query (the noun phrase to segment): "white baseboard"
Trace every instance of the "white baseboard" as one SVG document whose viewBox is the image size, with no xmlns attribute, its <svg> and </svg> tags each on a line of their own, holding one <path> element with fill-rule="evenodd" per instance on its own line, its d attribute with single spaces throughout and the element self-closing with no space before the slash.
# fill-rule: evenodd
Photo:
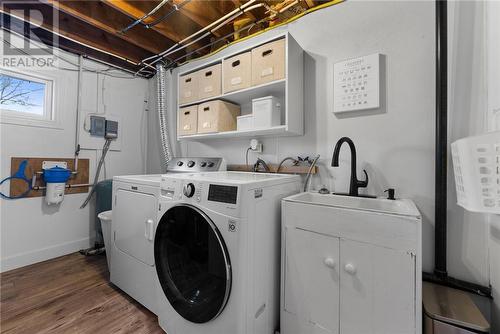
<svg viewBox="0 0 500 334">
<path fill-rule="evenodd" d="M 90 238 L 86 238 L 77 240 L 57 245 L 11 256 L 0 259 L 0 272 L 3 272 L 18 268 L 39 262 L 65 255 L 90 247 L 93 242 Z"/>
</svg>

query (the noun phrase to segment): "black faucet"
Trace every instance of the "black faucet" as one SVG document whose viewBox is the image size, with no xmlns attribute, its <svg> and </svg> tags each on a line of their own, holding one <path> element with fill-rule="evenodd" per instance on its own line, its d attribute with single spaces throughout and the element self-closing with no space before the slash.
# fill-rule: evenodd
<svg viewBox="0 0 500 334">
<path fill-rule="evenodd" d="M 366 181 L 361 181 L 357 180 L 356 165 L 356 151 L 355 146 L 353 142 L 350 138 L 346 137 L 341 137 L 336 144 L 333 155 L 332 160 L 331 167 L 339 167 L 339 157 L 341 146 L 345 142 L 349 145 L 351 153 L 351 172 L 350 183 L 349 196 L 359 196 L 358 189 L 361 188 L 367 187 L 368 183 L 368 175 L 365 169 L 363 171 L 366 177 Z"/>
</svg>

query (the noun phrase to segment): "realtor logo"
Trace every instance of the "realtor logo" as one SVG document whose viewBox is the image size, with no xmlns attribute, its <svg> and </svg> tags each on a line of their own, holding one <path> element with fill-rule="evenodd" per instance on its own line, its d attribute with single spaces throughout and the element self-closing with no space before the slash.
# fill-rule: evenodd
<svg viewBox="0 0 500 334">
<path fill-rule="evenodd" d="M 58 47 L 58 35 L 50 31 L 58 31 L 58 20 L 57 9 L 45 3 L 34 1 L 2 1 L 0 17 L 3 29 L 0 32 L 2 40 L 0 59 L 0 66 L 7 68 L 34 68 L 38 69 L 49 68 L 54 68 L 56 59 L 52 46 Z"/>
</svg>

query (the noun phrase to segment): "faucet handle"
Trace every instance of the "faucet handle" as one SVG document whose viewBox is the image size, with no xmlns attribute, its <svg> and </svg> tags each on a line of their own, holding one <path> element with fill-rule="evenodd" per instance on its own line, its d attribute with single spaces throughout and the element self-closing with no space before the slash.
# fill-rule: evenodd
<svg viewBox="0 0 500 334">
<path fill-rule="evenodd" d="M 367 187 L 369 180 L 368 174 L 367 174 L 366 170 L 363 169 L 363 171 L 365 175 L 365 181 L 361 181 L 359 180 L 355 181 L 357 182 L 357 186 L 362 188 Z"/>
</svg>

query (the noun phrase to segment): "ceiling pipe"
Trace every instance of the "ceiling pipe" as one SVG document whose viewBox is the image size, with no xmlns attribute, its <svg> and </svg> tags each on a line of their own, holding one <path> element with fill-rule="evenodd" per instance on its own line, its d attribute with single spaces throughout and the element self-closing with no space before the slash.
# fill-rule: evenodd
<svg viewBox="0 0 500 334">
<path fill-rule="evenodd" d="M 163 16 L 149 24 L 144 24 L 145 28 L 149 29 L 161 22 L 170 16 L 178 11 L 183 7 L 188 4 L 192 0 L 184 0 L 183 2 L 177 5 L 178 4 L 173 4 L 173 8 L 167 13 L 163 15 Z"/>
<path fill-rule="evenodd" d="M 491 298 L 491 287 L 486 287 L 473 283 L 456 279 L 452 277 L 448 276 L 447 267 L 447 184 L 448 136 L 447 132 L 448 124 L 448 94 L 447 90 L 448 80 L 448 75 L 447 70 L 448 66 L 447 41 L 447 0 L 435 0 L 436 10 L 436 139 L 435 143 L 436 147 L 435 160 L 435 268 L 433 273 L 423 273 L 423 280 L 465 291 Z"/>
<path fill-rule="evenodd" d="M 51 30 L 37 24 L 37 29 L 42 29 L 61 38 L 82 46 L 116 58 L 133 65 L 138 67 L 142 63 L 137 63 L 126 58 L 84 43 L 71 38 Z M 108 62 L 88 55 L 87 54 L 78 52 L 77 54 L 82 56 L 93 61 L 98 62 L 103 64 L 134 75 L 138 75 L 139 71 L 135 72 L 131 70 Z M 5 16 L 9 16 L 14 19 L 31 24 L 36 25 L 36 23 L 31 22 L 10 13 L 5 12 L 0 9 L 0 14 Z M 2 25 L 1 29 L 4 30 L 21 38 L 30 39 L 14 30 L 8 29 Z M 65 49 L 58 46 L 52 45 L 50 47 L 56 48 Z M 37 44 L 37 42 L 33 40 L 30 40 L 31 43 Z M 67 61 L 65 58 L 58 57 L 65 61 Z M 140 72 L 144 71 L 145 67 L 144 66 Z M 155 73 L 148 73 L 147 75 L 153 74 Z M 71 51 L 69 52 L 75 53 L 75 51 Z M 45 43 L 43 46 L 46 47 Z M 154 70 L 156 69 L 151 66 Z"/>
<path fill-rule="evenodd" d="M 121 30 L 120 33 L 124 33 L 137 25 L 142 23 L 143 21 L 151 16 L 155 13 L 169 1 L 171 0 L 162 0 L 158 5 L 149 12 L 144 15 L 140 18 L 136 20 L 128 26 Z"/>
<path fill-rule="evenodd" d="M 257 1 L 255 0 L 251 0 L 240 6 L 229 13 L 220 18 L 189 36 L 180 41 L 168 49 L 156 55 L 151 56 L 146 58 L 141 61 L 141 63 L 145 63 L 150 60 L 157 58 L 156 60 L 150 63 L 151 66 L 163 58 L 166 54 L 170 52 L 175 48 L 182 45 L 187 41 L 192 39 L 197 36 L 205 32 L 211 30 L 215 26 L 226 20 L 234 15 L 239 12 L 244 12 L 243 10 L 251 5 Z"/>
<path fill-rule="evenodd" d="M 257 25 L 266 21 L 266 19 L 262 19 L 258 21 L 251 23 L 237 30 L 219 38 L 197 49 L 183 55 L 175 59 L 166 65 L 169 67 L 174 64 L 178 62 L 180 60 L 198 52 L 219 42 L 225 40 L 234 35 L 243 31 L 248 30 Z"/>
<path fill-rule="evenodd" d="M 146 66 L 150 67 L 167 56 L 175 53 L 182 50 L 206 37 L 210 36 L 214 32 L 221 28 L 236 18 L 247 12 L 261 7 L 270 8 L 267 4 L 263 3 L 259 3 L 241 10 L 242 7 L 240 7 L 240 11 L 229 17 L 212 29 L 187 44 L 181 45 L 183 41 L 189 38 L 189 37 L 177 43 L 165 51 L 158 55 L 161 57 L 157 59 L 150 63 L 142 63 Z M 242 31 L 249 26 L 245 27 L 216 40 L 216 42 L 227 38 L 237 33 Z M 192 54 L 199 50 L 203 49 L 209 46 L 215 44 L 212 42 L 200 48 L 188 54 Z M 136 73 L 142 72 L 145 67 L 143 67 Z M 143 62 L 148 59 L 155 58 L 153 56 L 143 60 Z M 261 19 L 259 22 L 265 21 L 265 19 Z M 213 26 L 217 21 L 213 23 L 210 25 Z M 252 23 L 251 26 L 253 26 L 257 23 Z M 224 16 L 227 17 L 230 13 Z M 222 18 L 218 20 L 219 22 Z"/>
</svg>

